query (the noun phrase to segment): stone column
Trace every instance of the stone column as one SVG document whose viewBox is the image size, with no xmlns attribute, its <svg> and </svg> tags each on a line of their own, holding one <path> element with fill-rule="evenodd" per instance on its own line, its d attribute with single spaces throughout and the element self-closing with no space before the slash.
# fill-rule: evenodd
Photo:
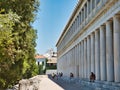
<svg viewBox="0 0 120 90">
<path fill-rule="evenodd" d="M 95 33 L 95 68 L 96 80 L 100 80 L 100 39 L 99 36 L 100 38 L 99 34 L 99 30 L 96 30 Z"/>
<path fill-rule="evenodd" d="M 73 52 L 74 56 L 74 57 L 73 61 L 74 59 L 73 71 L 74 77 L 75 75 L 75 70 L 76 60 L 76 56 L 75 58 L 76 54 L 76 45 L 74 48 L 74 54 Z"/>
<path fill-rule="evenodd" d="M 79 42 L 77 45 L 77 65 L 79 65 Z"/>
<path fill-rule="evenodd" d="M 90 63 L 91 58 L 90 51 L 91 53 L 90 45 L 91 47 L 90 40 L 90 36 L 88 36 L 87 39 L 87 78 L 89 78 L 91 69 L 91 61 Z"/>
<path fill-rule="evenodd" d="M 79 27 L 81 24 L 81 11 L 79 14 Z"/>
<path fill-rule="evenodd" d="M 78 42 L 77 49 L 77 79 L 79 76 L 79 44 Z"/>
<path fill-rule="evenodd" d="M 75 44 L 74 51 L 74 59 L 75 63 L 73 67 L 74 67 L 74 77 L 76 77 L 76 46 Z"/>
<path fill-rule="evenodd" d="M 77 57 L 78 51 L 78 45 L 76 45 L 76 67 L 75 65 L 76 71 L 76 76 L 77 78 L 77 73 L 78 73 L 77 69 L 78 61 L 77 63 L 78 59 Z"/>
<path fill-rule="evenodd" d="M 71 72 L 71 66 L 73 65 L 71 65 L 73 58 L 73 47 L 71 50 L 71 54 L 69 64 L 70 62 L 70 68 L 69 66 L 70 71 L 68 72 Z"/>
<path fill-rule="evenodd" d="M 97 6 L 97 0 L 95 0 L 95 9 Z"/>
<path fill-rule="evenodd" d="M 94 1 L 90 0 L 90 14 L 92 11 L 92 2 Z"/>
<path fill-rule="evenodd" d="M 78 19 L 78 29 L 80 25 L 80 14 L 79 12 Z"/>
<path fill-rule="evenodd" d="M 92 2 L 92 11 L 95 7 L 95 0 L 91 0 Z"/>
<path fill-rule="evenodd" d="M 79 43 L 79 56 L 78 54 L 79 58 L 79 78 L 81 78 L 81 43 Z"/>
<path fill-rule="evenodd" d="M 92 33 L 91 36 L 91 72 L 95 73 L 95 43 L 94 40 L 95 42 L 94 38 L 95 40 L 94 33 Z"/>
<path fill-rule="evenodd" d="M 83 67 L 84 63 L 84 45 L 83 47 L 84 43 L 85 42 L 81 41 L 81 68 L 82 72 L 81 70 L 82 78 L 84 78 L 84 65 Z"/>
<path fill-rule="evenodd" d="M 85 26 L 86 21 L 85 18 L 86 20 L 85 14 L 87 13 L 85 4 L 84 7 L 84 21 L 83 19 L 84 25 L 82 26 Z"/>
<path fill-rule="evenodd" d="M 67 71 L 68 69 L 67 74 L 70 72 L 69 66 L 70 68 L 70 61 L 69 63 L 70 59 L 70 49 L 68 52 L 68 57 L 67 64 L 68 62 Z"/>
<path fill-rule="evenodd" d="M 71 53 L 71 49 L 70 51 L 70 56 L 68 56 L 69 58 L 68 62 L 69 74 L 70 72 L 70 65 Z"/>
<path fill-rule="evenodd" d="M 86 37 L 84 40 L 84 78 L 86 78 L 86 74 L 87 68 L 85 67 L 87 67 L 86 63 L 87 57 L 87 53 L 86 49 L 87 51 L 86 44 Z"/>
<path fill-rule="evenodd" d="M 75 31 L 76 33 L 77 25 L 77 19 L 75 19 L 74 23 L 75 21 Z"/>
<path fill-rule="evenodd" d="M 78 15 L 76 18 L 76 32 L 78 29 Z"/>
<path fill-rule="evenodd" d="M 104 80 L 102 81 L 106 80 L 106 41 L 105 34 L 106 34 L 105 30 L 105 26 L 101 26 L 100 29 L 100 70 L 101 74 L 100 72 L 101 78 L 101 80 Z"/>
<path fill-rule="evenodd" d="M 106 24 L 106 59 L 107 63 L 106 61 L 107 65 L 107 81 L 114 81 L 114 64 L 113 51 L 113 27 L 112 23 L 113 25 L 112 21 L 107 21 Z"/>
<path fill-rule="evenodd" d="M 68 66 L 69 54 L 69 50 L 66 54 L 66 72 L 68 76 L 69 68 L 68 70 Z"/>
<path fill-rule="evenodd" d="M 82 26 L 83 20 L 83 9 L 81 9 L 81 30 L 82 28 L 83 24 Z"/>
<path fill-rule="evenodd" d="M 63 60 L 64 62 L 63 57 L 62 55 L 61 60 L 61 67 L 60 67 L 62 72 L 64 73 L 63 70 Z"/>
<path fill-rule="evenodd" d="M 89 10 L 88 12 L 89 8 L 89 4 L 88 0 L 87 1 L 87 18 L 89 14 Z"/>
<path fill-rule="evenodd" d="M 80 42 L 80 64 L 79 68 L 80 72 L 80 78 L 82 78 L 82 42 Z"/>
<path fill-rule="evenodd" d="M 88 11 L 88 17 L 89 17 L 89 15 L 91 11 L 91 0 L 87 0 L 88 7 L 87 5 L 88 9 L 87 7 Z M 89 18 L 88 18 L 88 19 L 89 19 Z"/>
<path fill-rule="evenodd" d="M 73 66 L 75 65 L 74 52 L 74 48 L 75 50 L 74 46 L 72 50 L 72 54 L 71 65 L 71 69 L 73 73 L 74 67 Z"/>
<path fill-rule="evenodd" d="M 119 15 L 115 15 L 113 18 L 114 34 L 114 66 L 115 78 L 115 82 L 120 82 L 120 16 Z"/>
<path fill-rule="evenodd" d="M 68 66 L 69 54 L 69 50 L 66 55 L 66 70 L 68 76 L 69 71 Z"/>
<path fill-rule="evenodd" d="M 80 65 L 80 43 L 78 43 L 78 77 L 80 77 L 80 67 L 79 69 Z"/>
</svg>

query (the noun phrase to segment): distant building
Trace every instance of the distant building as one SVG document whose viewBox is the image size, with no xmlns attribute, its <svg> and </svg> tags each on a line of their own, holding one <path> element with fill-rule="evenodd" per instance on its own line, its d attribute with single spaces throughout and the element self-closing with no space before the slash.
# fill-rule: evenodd
<svg viewBox="0 0 120 90">
<path fill-rule="evenodd" d="M 47 59 L 47 65 L 50 66 L 57 66 L 57 53 L 53 51 L 55 50 L 51 49 L 50 50 L 49 49 L 45 55 L 44 55 Z"/>
<path fill-rule="evenodd" d="M 43 65 L 43 70 L 45 70 L 46 66 L 46 60 L 47 58 L 45 56 L 37 54 L 36 56 L 35 54 L 36 64 L 39 65 Z"/>
<path fill-rule="evenodd" d="M 47 62 L 48 66 L 57 66 L 57 55 L 54 51 L 53 54 L 51 57 L 48 57 L 48 61 Z"/>
</svg>

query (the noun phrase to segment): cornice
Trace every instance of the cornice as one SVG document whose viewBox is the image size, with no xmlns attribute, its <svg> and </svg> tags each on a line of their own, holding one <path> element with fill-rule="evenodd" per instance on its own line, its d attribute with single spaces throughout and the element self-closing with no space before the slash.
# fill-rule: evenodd
<svg viewBox="0 0 120 90">
<path fill-rule="evenodd" d="M 67 23 L 67 24 L 64 29 L 60 37 L 57 42 L 56 46 L 61 42 L 67 32 L 68 28 L 72 22 L 74 18 L 77 13 L 79 8 L 81 7 L 82 3 L 86 1 L 87 0 L 79 0 L 74 10 Z"/>
</svg>

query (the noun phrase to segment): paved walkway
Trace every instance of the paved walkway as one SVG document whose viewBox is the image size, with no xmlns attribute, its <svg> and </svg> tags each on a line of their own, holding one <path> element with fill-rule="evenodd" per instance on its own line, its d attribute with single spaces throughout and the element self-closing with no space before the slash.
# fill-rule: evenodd
<svg viewBox="0 0 120 90">
<path fill-rule="evenodd" d="M 34 77 L 29 79 L 24 79 L 19 82 L 20 84 L 20 90 L 95 90 L 93 88 L 86 86 L 80 85 L 80 82 L 79 84 L 74 82 L 69 82 L 69 79 L 68 81 L 63 79 L 64 78 L 60 78 L 60 76 L 57 80 L 57 78 L 52 79 L 54 78 L 51 78 L 51 76 L 43 75 L 38 75 Z M 17 88 L 16 90 L 18 90 Z"/>
<path fill-rule="evenodd" d="M 45 76 L 42 78 L 41 79 L 39 86 L 39 90 L 65 90 L 63 88 L 50 79 L 46 76 Z"/>
<path fill-rule="evenodd" d="M 53 79 L 49 77 L 49 79 L 50 79 L 57 84 L 62 87 L 63 90 L 95 90 L 93 88 L 85 86 L 83 86 L 77 83 L 66 81 L 60 78 L 56 79 L 57 78 Z M 50 88 L 50 90 L 51 90 L 51 89 Z M 57 90 L 57 89 L 56 88 L 56 90 Z"/>
<path fill-rule="evenodd" d="M 108 81 L 106 84 L 105 82 L 101 83 L 96 81 L 97 82 L 88 82 L 84 81 L 84 80 L 79 82 L 76 78 L 76 81 L 75 79 L 71 79 L 71 80 L 68 78 L 62 77 L 61 79 L 60 76 L 57 80 L 57 78 L 52 79 L 54 78 L 51 78 L 51 76 L 43 75 L 38 75 L 29 79 L 23 79 L 19 81 L 19 86 L 20 86 L 19 90 L 120 90 L 120 86 L 118 82 L 118 84 L 113 83 L 109 85 Z M 16 89 L 10 89 L 13 90 L 18 90 L 18 86 L 17 84 Z"/>
</svg>

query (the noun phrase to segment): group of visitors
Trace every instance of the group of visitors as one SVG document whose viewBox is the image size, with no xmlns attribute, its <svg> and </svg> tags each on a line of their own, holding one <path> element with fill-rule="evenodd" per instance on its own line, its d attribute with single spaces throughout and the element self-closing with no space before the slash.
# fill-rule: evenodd
<svg viewBox="0 0 120 90">
<path fill-rule="evenodd" d="M 52 77 L 54 80 L 55 76 L 58 80 L 58 77 L 62 77 L 63 75 L 63 73 L 61 72 L 56 74 L 54 73 L 52 73 Z"/>
<path fill-rule="evenodd" d="M 63 73 L 62 72 L 55 74 L 56 73 L 52 73 L 52 77 L 54 80 L 55 76 L 57 80 L 59 78 L 57 77 L 62 77 L 63 75 Z M 96 78 L 95 74 L 92 72 L 91 71 L 90 78 L 90 82 L 94 82 Z M 70 79 L 71 79 L 75 76 L 74 75 L 71 71 L 70 75 Z"/>
<path fill-rule="evenodd" d="M 90 78 L 90 82 L 94 82 L 96 78 L 95 74 L 92 72 L 91 73 Z M 70 74 L 70 78 L 71 80 L 74 76 L 72 72 Z"/>
</svg>

